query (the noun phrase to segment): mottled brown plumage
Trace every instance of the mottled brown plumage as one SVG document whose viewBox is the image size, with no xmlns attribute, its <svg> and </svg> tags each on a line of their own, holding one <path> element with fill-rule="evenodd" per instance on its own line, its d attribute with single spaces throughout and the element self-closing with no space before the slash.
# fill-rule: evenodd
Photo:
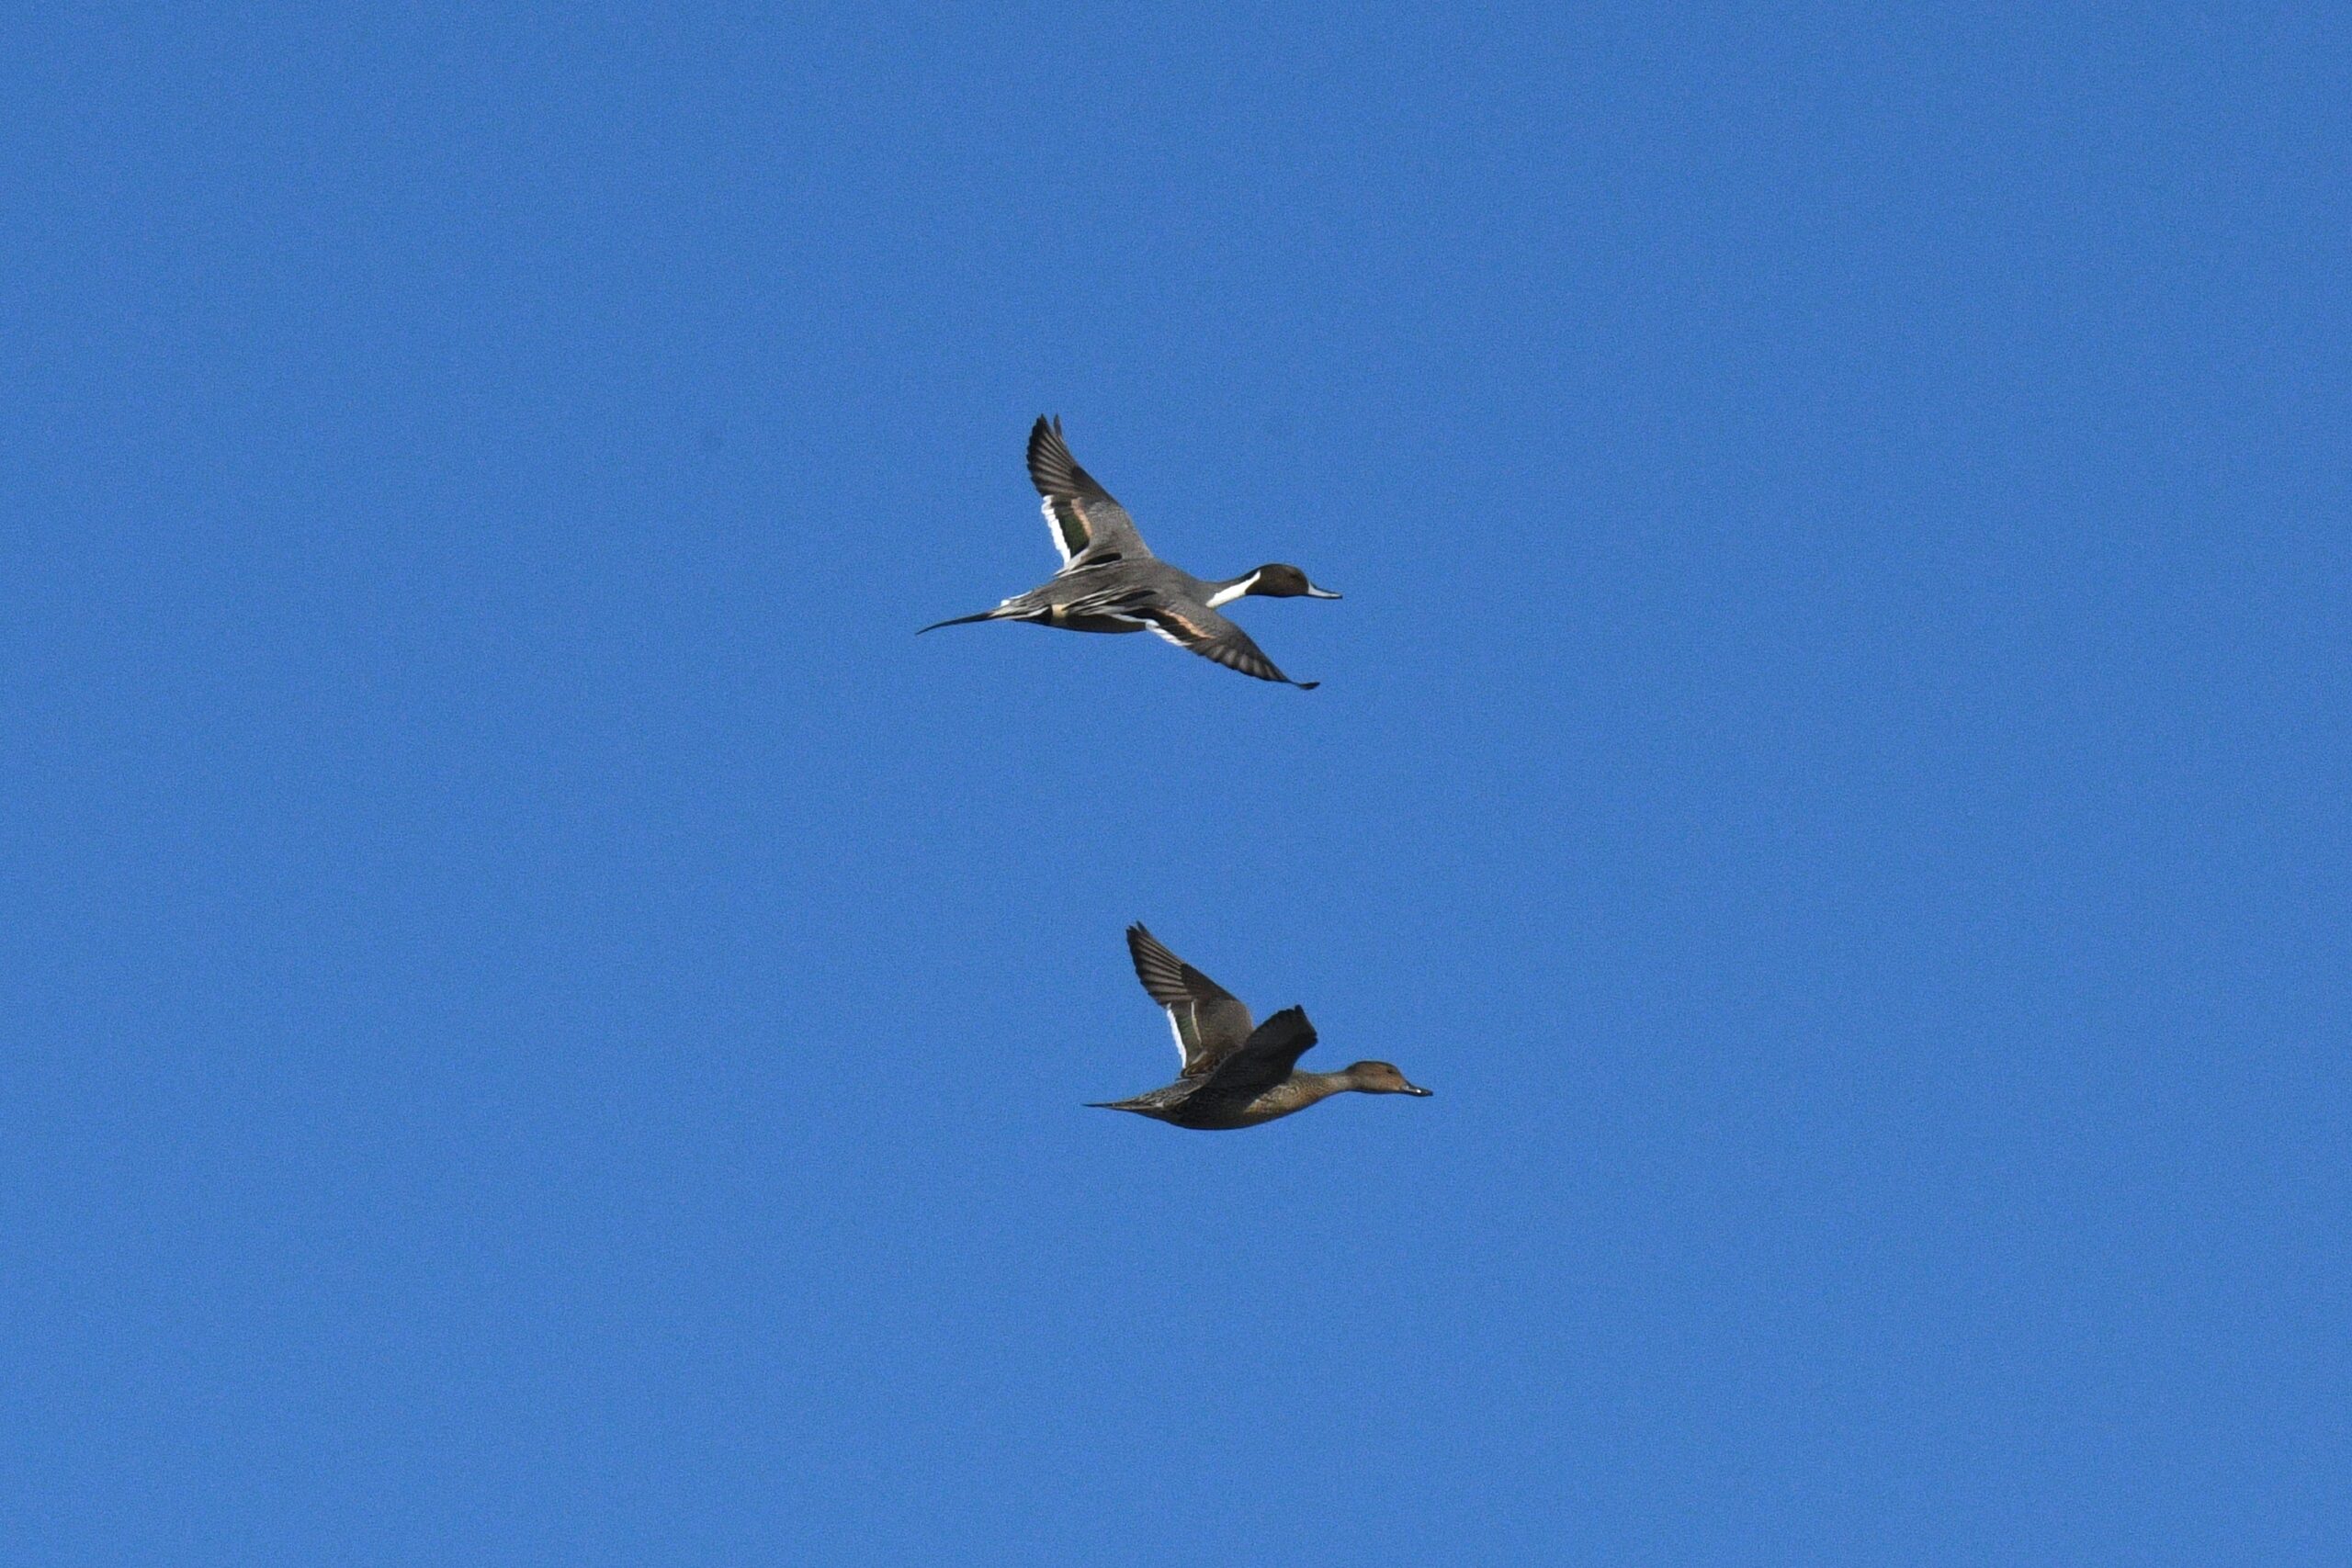
<svg viewBox="0 0 2352 1568">
<path fill-rule="evenodd" d="M 1426 1097 L 1430 1092 L 1411 1084 L 1389 1063 L 1364 1060 L 1334 1074 L 1298 1070 L 1295 1063 L 1318 1038 L 1301 1008 L 1286 1008 L 1253 1028 L 1249 1009 L 1208 976 L 1180 959 L 1139 923 L 1128 928 L 1127 940 L 1138 979 L 1168 1014 L 1182 1058 L 1182 1071 L 1176 1082 L 1141 1095 L 1096 1106 L 1129 1111 L 1196 1130 L 1230 1130 L 1278 1119 L 1339 1092 L 1397 1093 Z"/>
</svg>

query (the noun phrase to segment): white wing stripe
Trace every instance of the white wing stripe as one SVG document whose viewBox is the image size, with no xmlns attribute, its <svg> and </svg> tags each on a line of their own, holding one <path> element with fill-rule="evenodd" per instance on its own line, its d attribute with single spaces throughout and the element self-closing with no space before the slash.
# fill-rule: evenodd
<svg viewBox="0 0 2352 1568">
<path fill-rule="evenodd" d="M 1042 501 L 1041 509 L 1048 525 L 1053 543 L 1066 568 L 1074 557 L 1068 547 L 1060 522 L 1054 513 L 1054 499 L 1049 497 Z"/>
</svg>

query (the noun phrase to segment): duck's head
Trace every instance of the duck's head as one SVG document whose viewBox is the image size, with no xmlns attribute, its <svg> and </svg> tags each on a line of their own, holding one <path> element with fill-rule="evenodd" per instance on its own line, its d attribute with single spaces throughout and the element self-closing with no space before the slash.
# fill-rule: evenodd
<svg viewBox="0 0 2352 1568">
<path fill-rule="evenodd" d="M 1346 1069 L 1345 1076 L 1353 1090 L 1369 1093 L 1394 1093 L 1427 1097 L 1431 1091 L 1411 1084 L 1396 1067 L 1389 1063 L 1375 1061 L 1359 1061 Z"/>
<path fill-rule="evenodd" d="M 1253 572 L 1247 593 L 1258 596 L 1283 597 L 1305 596 L 1324 599 L 1339 599 L 1342 595 L 1315 586 L 1300 568 L 1283 563 L 1269 563 Z"/>
</svg>

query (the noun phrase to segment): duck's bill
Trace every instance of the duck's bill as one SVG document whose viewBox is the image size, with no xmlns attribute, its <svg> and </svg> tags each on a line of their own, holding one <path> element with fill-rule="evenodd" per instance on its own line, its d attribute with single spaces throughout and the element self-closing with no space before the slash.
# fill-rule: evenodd
<svg viewBox="0 0 2352 1568">
<path fill-rule="evenodd" d="M 1322 599 L 1336 600 L 1342 598 L 1341 594 L 1309 584 L 1306 591 L 1306 596 Z"/>
<path fill-rule="evenodd" d="M 1431 1090 L 1425 1088 L 1408 1085 L 1402 1092 L 1417 1097 L 1429 1097 L 1432 1094 Z"/>
</svg>

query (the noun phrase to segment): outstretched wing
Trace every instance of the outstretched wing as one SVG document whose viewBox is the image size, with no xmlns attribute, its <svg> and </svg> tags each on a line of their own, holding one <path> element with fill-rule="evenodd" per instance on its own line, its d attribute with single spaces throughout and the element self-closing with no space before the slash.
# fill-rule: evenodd
<svg viewBox="0 0 2352 1568">
<path fill-rule="evenodd" d="M 1320 682 L 1293 682 L 1276 667 L 1239 626 L 1212 608 L 1179 600 L 1157 599 L 1135 612 L 1151 622 L 1154 630 L 1162 637 L 1227 667 L 1259 679 L 1312 689 Z"/>
<path fill-rule="evenodd" d="M 1250 1009 L 1203 973 L 1179 958 L 1138 922 L 1127 929 L 1126 937 L 1136 973 L 1146 991 L 1165 1010 L 1183 1061 L 1182 1078 L 1194 1078 L 1206 1075 L 1250 1037 L 1253 1025 Z"/>
<path fill-rule="evenodd" d="M 1291 1007 L 1273 1014 L 1207 1075 L 1196 1095 L 1247 1100 L 1289 1077 L 1301 1055 L 1317 1043 L 1317 1033 L 1301 1008 Z"/>
<path fill-rule="evenodd" d="M 1026 454 L 1030 477 L 1043 499 L 1043 509 L 1065 570 L 1151 557 L 1128 513 L 1076 462 L 1063 440 L 1059 420 L 1040 417 L 1033 427 Z"/>
</svg>

